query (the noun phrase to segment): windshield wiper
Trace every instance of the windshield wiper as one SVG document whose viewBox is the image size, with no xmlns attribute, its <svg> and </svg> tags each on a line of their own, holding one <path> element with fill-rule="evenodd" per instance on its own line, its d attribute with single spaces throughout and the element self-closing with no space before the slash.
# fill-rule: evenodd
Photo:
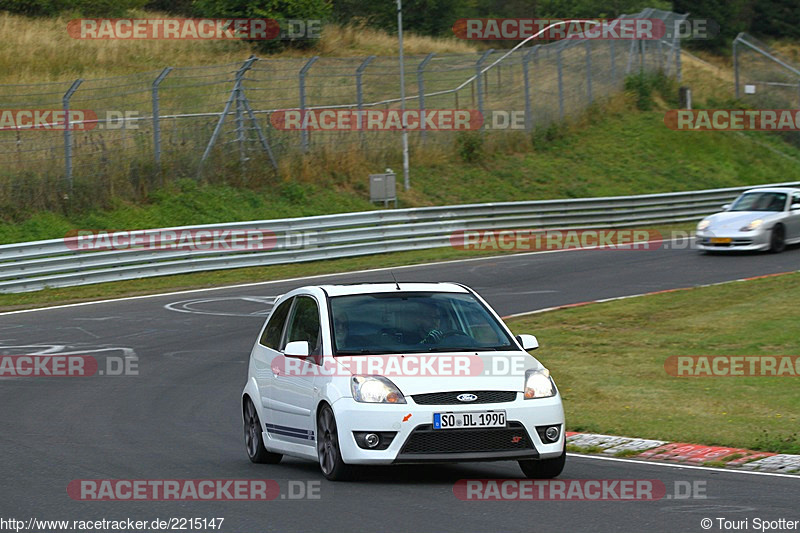
<svg viewBox="0 0 800 533">
<path fill-rule="evenodd" d="M 385 352 L 378 352 L 366 349 L 362 349 L 360 350 L 338 350 L 335 355 L 380 355 Z"/>
</svg>

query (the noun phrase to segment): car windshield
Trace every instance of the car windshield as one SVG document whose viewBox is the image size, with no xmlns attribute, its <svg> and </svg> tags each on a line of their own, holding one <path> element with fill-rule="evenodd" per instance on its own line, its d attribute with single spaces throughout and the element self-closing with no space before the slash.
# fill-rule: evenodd
<svg viewBox="0 0 800 533">
<path fill-rule="evenodd" d="M 759 192 L 755 193 L 747 193 L 741 196 L 733 205 L 729 211 L 783 211 L 787 196 L 785 193 L 773 192 Z"/>
<path fill-rule="evenodd" d="M 340 296 L 329 299 L 333 323 L 333 341 L 336 355 L 356 355 L 467 351 L 488 351 L 513 349 L 512 341 L 500 324 L 489 312 L 484 305 L 470 294 L 433 292 L 408 293 L 404 292 Z"/>
</svg>

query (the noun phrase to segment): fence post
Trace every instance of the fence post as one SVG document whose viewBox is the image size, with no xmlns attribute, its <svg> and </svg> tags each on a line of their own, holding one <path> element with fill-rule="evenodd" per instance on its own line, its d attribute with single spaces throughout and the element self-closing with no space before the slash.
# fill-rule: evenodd
<svg viewBox="0 0 800 533">
<path fill-rule="evenodd" d="M 646 42 L 643 38 L 639 40 L 640 46 L 640 74 L 644 73 L 646 65 Z"/>
<path fill-rule="evenodd" d="M 626 76 L 630 74 L 632 68 L 632 64 L 636 42 L 636 40 L 631 39 L 628 54 L 628 58 L 625 72 Z"/>
<path fill-rule="evenodd" d="M 65 128 L 64 133 L 65 163 L 65 174 L 68 184 L 68 189 L 70 196 L 73 191 L 72 166 L 72 144 L 71 125 L 69 119 L 70 100 L 72 96 L 84 80 L 77 78 L 63 96 L 62 101 L 64 113 Z"/>
<path fill-rule="evenodd" d="M 734 40 L 732 45 L 733 61 L 734 70 L 735 90 L 735 97 L 738 99 L 740 96 L 740 89 L 739 82 L 740 84 L 739 73 L 739 67 L 738 44 L 738 36 Z"/>
<path fill-rule="evenodd" d="M 485 119 L 483 116 L 483 98 L 482 67 L 485 60 L 493 51 L 491 48 L 483 53 L 476 63 L 476 75 L 475 79 L 476 83 L 476 89 L 478 104 L 478 110 L 481 116 L 484 120 L 482 121 L 480 129 L 484 131 Z"/>
<path fill-rule="evenodd" d="M 304 120 L 305 114 L 305 101 L 306 97 L 305 90 L 305 81 L 307 72 L 311 67 L 319 58 L 319 56 L 314 56 L 299 70 L 299 99 L 301 120 Z M 301 143 L 303 152 L 307 154 L 309 142 L 309 137 L 308 130 L 304 128 L 301 128 Z"/>
<path fill-rule="evenodd" d="M 367 66 L 374 60 L 376 56 L 372 55 L 366 58 L 357 68 L 355 72 L 356 78 L 357 108 L 358 112 L 357 116 L 360 141 L 363 149 L 364 143 L 363 118 L 362 114 L 363 110 L 363 96 L 362 75 Z"/>
<path fill-rule="evenodd" d="M 152 84 L 152 100 L 153 122 L 154 155 L 156 166 L 156 171 L 163 186 L 163 179 L 161 165 L 160 127 L 159 91 L 160 84 L 173 69 L 173 67 L 166 67 L 156 78 Z"/>
<path fill-rule="evenodd" d="M 557 51 L 557 72 L 558 90 L 559 110 L 559 114 L 560 120 L 564 120 L 564 105 L 563 82 L 563 70 L 562 51 L 560 45 Z"/>
<path fill-rule="evenodd" d="M 522 63 L 523 71 L 523 75 L 525 106 L 525 123 L 526 131 L 530 132 L 532 129 L 532 123 L 533 121 L 531 105 L 530 90 L 529 63 L 531 55 L 535 52 L 540 45 L 535 45 L 523 55 Z"/>
<path fill-rule="evenodd" d="M 681 63 L 681 51 L 680 38 L 675 38 L 675 42 L 676 66 L 676 78 L 679 83 L 682 78 Z"/>
<path fill-rule="evenodd" d="M 610 50 L 609 48 L 610 58 L 610 70 L 612 82 L 614 84 L 616 84 L 616 74 L 615 51 L 615 42 L 612 38 L 609 42 Z"/>
<path fill-rule="evenodd" d="M 424 70 L 425 68 L 432 58 L 434 57 L 435 53 L 429 53 L 419 64 L 416 71 L 417 75 L 418 89 L 419 108 L 421 116 L 420 118 L 421 140 L 424 143 L 426 139 L 426 133 L 424 116 L 425 110 Z"/>
<path fill-rule="evenodd" d="M 587 93 L 588 101 L 590 104 L 593 100 L 592 91 L 592 75 L 591 52 L 591 39 L 585 39 L 586 53 L 586 66 L 587 88 Z"/>
</svg>

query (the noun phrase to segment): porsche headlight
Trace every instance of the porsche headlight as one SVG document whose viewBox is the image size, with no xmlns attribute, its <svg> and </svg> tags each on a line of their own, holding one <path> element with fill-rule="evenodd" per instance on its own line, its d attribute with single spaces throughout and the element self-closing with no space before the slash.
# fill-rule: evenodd
<svg viewBox="0 0 800 533">
<path fill-rule="evenodd" d="M 740 229 L 740 231 L 752 231 L 758 228 L 762 225 L 764 221 L 761 219 L 757 219 L 752 221 L 748 224 Z"/>
<path fill-rule="evenodd" d="M 381 376 L 366 376 L 356 375 L 351 380 L 351 390 L 354 398 L 357 402 L 368 403 L 406 404 L 406 401 L 400 389 L 388 379 Z"/>
<path fill-rule="evenodd" d="M 550 377 L 549 369 L 537 369 L 535 370 L 527 370 L 525 376 L 524 399 L 530 399 L 551 397 L 556 394 L 556 390 L 554 382 Z"/>
<path fill-rule="evenodd" d="M 702 231 L 706 229 L 710 226 L 710 221 L 706 219 L 704 219 L 698 223 L 697 228 L 698 231 Z"/>
</svg>

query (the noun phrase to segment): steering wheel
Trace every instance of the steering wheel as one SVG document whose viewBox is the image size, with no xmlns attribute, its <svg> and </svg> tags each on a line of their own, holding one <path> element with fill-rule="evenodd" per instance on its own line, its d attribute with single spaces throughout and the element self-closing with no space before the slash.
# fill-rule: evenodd
<svg viewBox="0 0 800 533">
<path fill-rule="evenodd" d="M 451 330 L 444 333 L 443 334 L 442 339 L 446 339 L 455 336 L 461 336 L 470 337 L 467 333 L 461 330 Z"/>
</svg>

